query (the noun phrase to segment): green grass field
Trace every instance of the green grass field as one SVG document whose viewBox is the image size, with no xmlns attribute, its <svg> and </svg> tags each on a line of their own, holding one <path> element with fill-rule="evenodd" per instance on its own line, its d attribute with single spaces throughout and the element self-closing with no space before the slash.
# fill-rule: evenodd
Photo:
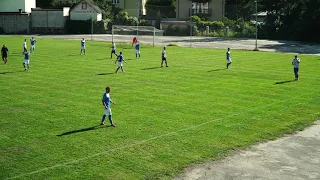
<svg viewBox="0 0 320 180">
<path fill-rule="evenodd" d="M 184 168 L 194 163 L 220 159 L 228 155 L 234 150 L 246 148 L 253 144 L 270 140 L 309 126 L 320 116 L 320 56 L 301 56 L 300 81 L 295 83 L 292 64 L 293 54 L 241 51 L 231 50 L 233 62 L 230 70 L 225 70 L 225 49 L 221 50 L 167 47 L 169 68 L 159 68 L 160 62 L 161 47 L 146 47 L 142 45 L 141 52 L 142 58 L 137 61 L 131 45 L 117 44 L 117 52 L 122 51 L 127 62 L 124 66 L 126 73 L 113 74 L 117 66 L 109 57 L 111 43 L 87 41 L 87 56 L 79 55 L 80 41 L 37 38 L 36 52 L 30 56 L 31 71 L 24 72 L 23 65 L 22 44 L 24 37 L 1 37 L 0 44 L 6 43 L 10 51 L 7 65 L 0 64 L 0 166 L 0 179 L 157 179 L 170 179 L 182 172 Z M 103 112 L 101 101 L 106 86 L 111 86 L 111 98 L 118 104 L 112 105 L 113 119 L 118 127 L 99 126 Z"/>
</svg>

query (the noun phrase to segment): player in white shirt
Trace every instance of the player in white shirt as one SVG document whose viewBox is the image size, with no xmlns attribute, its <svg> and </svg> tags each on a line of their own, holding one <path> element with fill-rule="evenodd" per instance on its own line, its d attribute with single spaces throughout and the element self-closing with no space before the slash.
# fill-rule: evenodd
<svg viewBox="0 0 320 180">
<path fill-rule="evenodd" d="M 299 70 L 300 60 L 297 56 L 296 54 L 295 57 L 292 62 L 292 64 L 294 67 L 295 80 L 298 81 L 299 79 L 299 73 L 298 75 Z"/>
<path fill-rule="evenodd" d="M 86 49 L 85 44 L 85 40 L 86 39 L 82 38 L 81 43 L 81 49 L 80 54 L 81 56 L 83 51 L 85 56 L 86 54 Z"/>
<path fill-rule="evenodd" d="M 163 67 L 163 61 L 164 63 L 165 61 L 166 67 L 168 67 L 167 58 L 166 51 L 166 47 L 163 47 L 163 49 L 161 55 L 161 59 L 162 59 L 161 63 L 161 67 Z"/>
<path fill-rule="evenodd" d="M 27 49 L 27 40 L 25 39 L 23 43 L 23 48 L 24 50 Z"/>
<path fill-rule="evenodd" d="M 116 50 L 116 44 L 113 42 L 112 41 L 111 54 L 110 58 L 112 58 L 112 54 L 115 54 L 117 57 Z"/>
<path fill-rule="evenodd" d="M 229 67 L 232 62 L 230 50 L 230 49 L 229 47 L 226 53 L 226 59 L 227 63 L 226 68 L 229 69 Z"/>
</svg>

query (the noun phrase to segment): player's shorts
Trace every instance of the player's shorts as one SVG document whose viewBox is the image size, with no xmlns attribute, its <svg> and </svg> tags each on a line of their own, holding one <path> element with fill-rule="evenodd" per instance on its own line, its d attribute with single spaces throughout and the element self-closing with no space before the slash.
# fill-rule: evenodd
<svg viewBox="0 0 320 180">
<path fill-rule="evenodd" d="M 29 59 L 24 59 L 24 63 L 27 64 L 29 64 Z"/>
<path fill-rule="evenodd" d="M 167 57 L 162 56 L 162 60 L 167 60 Z"/>
<path fill-rule="evenodd" d="M 232 63 L 232 60 L 230 59 L 225 61 L 227 61 L 227 63 Z"/>
<path fill-rule="evenodd" d="M 116 50 L 113 50 L 110 52 L 116 54 Z"/>
<path fill-rule="evenodd" d="M 31 48 L 35 48 L 35 45 L 31 45 Z"/>
<path fill-rule="evenodd" d="M 7 58 L 7 54 L 3 54 L 2 57 L 3 58 Z"/>
<path fill-rule="evenodd" d="M 104 106 L 103 109 L 104 107 L 104 115 L 112 115 L 112 112 L 110 106 L 107 110 Z"/>
<path fill-rule="evenodd" d="M 299 71 L 299 68 L 294 68 L 294 72 L 296 75 Z"/>
<path fill-rule="evenodd" d="M 118 67 L 122 67 L 123 66 L 122 62 L 118 62 Z"/>
<path fill-rule="evenodd" d="M 85 46 L 81 46 L 82 51 L 83 50 L 86 49 Z"/>
<path fill-rule="evenodd" d="M 140 50 L 136 49 L 136 53 L 139 53 L 140 55 Z"/>
</svg>

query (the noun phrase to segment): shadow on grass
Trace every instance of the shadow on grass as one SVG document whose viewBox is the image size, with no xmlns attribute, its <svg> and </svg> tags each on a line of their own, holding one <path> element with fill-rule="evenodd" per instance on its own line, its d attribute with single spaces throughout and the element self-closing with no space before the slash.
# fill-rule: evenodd
<svg viewBox="0 0 320 180">
<path fill-rule="evenodd" d="M 217 71 L 226 70 L 226 68 L 221 68 L 217 69 L 210 70 L 207 72 L 212 72 Z"/>
<path fill-rule="evenodd" d="M 106 58 L 101 58 L 95 60 L 107 60 L 111 58 L 104 57 Z"/>
<path fill-rule="evenodd" d="M 96 75 L 108 75 L 115 74 L 110 72 L 108 73 L 100 73 Z"/>
<path fill-rule="evenodd" d="M 3 74 L 1 75 L 16 73 L 14 72 L 0 72 L 0 74 Z"/>
<path fill-rule="evenodd" d="M 277 82 L 274 84 L 283 84 L 291 82 L 294 82 L 296 80 L 286 80 L 288 81 L 283 81 Z"/>
<path fill-rule="evenodd" d="M 61 134 L 55 135 L 58 136 L 63 136 L 72 134 L 77 133 L 89 131 L 94 130 L 98 130 L 96 129 L 111 127 L 110 125 L 108 126 L 103 126 L 97 125 L 95 126 L 94 126 L 86 128 L 75 130 L 69 131 Z"/>
<path fill-rule="evenodd" d="M 141 70 L 149 70 L 161 68 L 162 67 L 153 67 L 149 68 L 144 68 Z"/>
</svg>

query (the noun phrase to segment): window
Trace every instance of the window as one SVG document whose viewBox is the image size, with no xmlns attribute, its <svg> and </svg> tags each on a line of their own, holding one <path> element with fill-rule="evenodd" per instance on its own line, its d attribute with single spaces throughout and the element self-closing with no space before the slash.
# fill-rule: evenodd
<svg viewBox="0 0 320 180">
<path fill-rule="evenodd" d="M 82 9 L 87 9 L 87 3 L 83 2 L 82 5 Z"/>
<path fill-rule="evenodd" d="M 115 4 L 119 4 L 119 1 L 121 0 L 112 0 L 112 3 Z"/>
</svg>

